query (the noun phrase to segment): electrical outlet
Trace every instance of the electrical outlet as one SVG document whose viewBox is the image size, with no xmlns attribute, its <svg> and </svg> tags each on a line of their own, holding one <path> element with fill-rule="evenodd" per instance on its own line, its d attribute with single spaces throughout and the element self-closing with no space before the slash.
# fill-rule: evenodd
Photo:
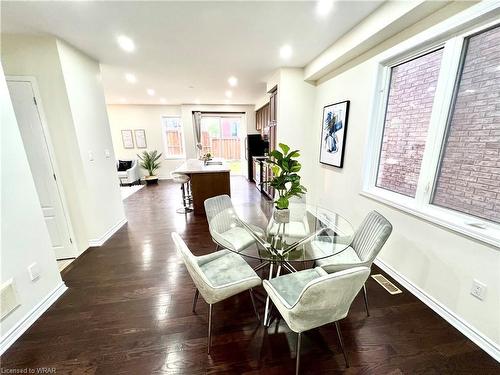
<svg viewBox="0 0 500 375">
<path fill-rule="evenodd" d="M 476 280 L 473 280 L 471 291 L 471 295 L 472 295 L 480 300 L 484 300 L 486 293 L 487 286 L 484 284 Z"/>
<path fill-rule="evenodd" d="M 105 158 L 108 159 L 111 157 L 110 151 L 107 149 L 105 149 L 104 152 Z"/>
<path fill-rule="evenodd" d="M 34 263 L 29 266 L 28 265 L 28 270 L 30 277 L 31 281 L 34 281 L 40 277 L 40 270 L 37 264 L 38 263 Z"/>
</svg>

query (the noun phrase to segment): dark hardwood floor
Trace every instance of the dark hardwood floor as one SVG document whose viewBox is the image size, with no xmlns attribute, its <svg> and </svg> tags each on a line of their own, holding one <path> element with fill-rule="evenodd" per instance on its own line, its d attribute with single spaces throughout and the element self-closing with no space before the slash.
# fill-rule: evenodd
<svg viewBox="0 0 500 375">
<path fill-rule="evenodd" d="M 290 374 L 294 372 L 296 338 L 283 321 L 266 329 L 256 322 L 248 292 L 214 305 L 212 355 L 207 357 L 207 306 L 200 298 L 195 315 L 191 311 L 194 285 L 175 251 L 170 234 L 174 230 L 184 238 L 195 254 L 205 254 L 214 250 L 205 218 L 175 213 L 181 202 L 178 186 L 162 180 L 158 186 L 145 187 L 124 201 L 128 223 L 102 247 L 89 249 L 63 272 L 63 277 L 69 289 L 1 358 L 2 369 L 55 368 L 58 374 L 162 374 Z M 398 295 L 390 295 L 370 278 L 367 285 L 372 316 L 366 317 L 361 294 L 355 299 L 348 317 L 340 322 L 351 365 L 346 370 L 333 324 L 303 334 L 301 364 L 302 374 L 495 374 L 500 374 L 500 365 L 431 310 L 406 291 Z M 232 178 L 232 195 L 236 205 L 249 217 L 265 223 L 263 212 L 269 212 L 269 202 L 263 200 L 257 190 L 242 178 Z M 381 272 L 375 266 L 372 273 Z"/>
</svg>

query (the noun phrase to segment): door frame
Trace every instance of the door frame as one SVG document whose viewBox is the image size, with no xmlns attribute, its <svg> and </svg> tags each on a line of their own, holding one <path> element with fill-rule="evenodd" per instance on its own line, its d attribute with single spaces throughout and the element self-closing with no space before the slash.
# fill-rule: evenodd
<svg viewBox="0 0 500 375">
<path fill-rule="evenodd" d="M 40 94 L 36 77 L 32 76 L 6 75 L 5 77 L 7 82 L 11 81 L 16 82 L 30 82 L 36 102 L 37 109 L 42 127 L 42 131 L 44 135 L 44 139 L 46 144 L 53 173 L 56 175 L 55 181 L 59 196 L 61 201 L 64 217 L 70 238 L 70 247 L 73 255 L 67 258 L 76 258 L 79 254 L 76 244 L 76 239 L 74 234 L 73 227 L 69 214 L 65 193 L 60 178 L 61 175 L 56 161 L 55 154 L 51 139 L 49 130 L 44 112 L 42 99 Z"/>
</svg>

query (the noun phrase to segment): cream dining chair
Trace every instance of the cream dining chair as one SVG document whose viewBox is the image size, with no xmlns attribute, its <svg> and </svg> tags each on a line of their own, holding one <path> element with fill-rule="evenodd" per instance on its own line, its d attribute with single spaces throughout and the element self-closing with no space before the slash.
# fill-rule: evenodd
<svg viewBox="0 0 500 375">
<path fill-rule="evenodd" d="M 204 200 L 204 204 L 210 232 L 213 240 L 217 245 L 217 250 L 219 247 L 228 248 L 238 252 L 247 248 L 256 242 L 254 238 L 241 224 L 232 204 L 231 198 L 227 195 L 221 195 Z M 250 225 L 255 233 L 263 236 L 264 232 L 256 226 Z"/>
<path fill-rule="evenodd" d="M 336 255 L 317 260 L 316 264 L 322 268 L 328 273 L 332 273 L 354 267 L 363 266 L 371 268 L 373 262 L 392 232 L 392 225 L 386 218 L 376 211 L 371 211 L 365 218 L 360 226 L 355 233 L 350 247 Z M 321 251 L 322 242 L 316 241 L 311 241 L 311 247 L 317 251 Z M 366 311 L 369 317 L 368 301 L 366 288 L 363 284 L 363 292 Z"/>
<path fill-rule="evenodd" d="M 349 269 L 332 274 L 327 274 L 321 267 L 312 268 L 263 281 L 263 285 L 270 298 L 291 330 L 297 333 L 296 375 L 299 373 L 300 361 L 301 333 L 309 330 L 334 322 L 347 367 L 349 367 L 348 358 L 344 346 L 338 321 L 346 317 L 352 302 L 369 276 L 370 270 L 366 267 L 358 267 Z"/>
<path fill-rule="evenodd" d="M 192 279 L 196 287 L 195 296 L 193 302 L 193 311 L 194 313 L 199 293 L 209 305 L 208 328 L 208 354 L 210 354 L 211 344 L 213 304 L 221 301 L 247 290 L 249 290 L 254 311 L 258 319 L 260 320 L 255 304 L 252 288 L 261 284 L 261 279 L 245 261 L 241 256 L 228 250 L 222 250 L 203 256 L 194 256 L 180 236 L 173 231 L 172 237 L 179 255 L 183 260 Z"/>
</svg>

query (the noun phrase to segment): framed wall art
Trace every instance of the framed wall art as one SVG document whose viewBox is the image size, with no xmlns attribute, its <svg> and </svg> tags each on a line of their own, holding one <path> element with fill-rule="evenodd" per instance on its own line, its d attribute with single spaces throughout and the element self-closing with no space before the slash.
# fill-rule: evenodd
<svg viewBox="0 0 500 375">
<path fill-rule="evenodd" d="M 144 129 L 138 129 L 134 130 L 134 131 L 136 147 L 140 149 L 144 149 L 148 147 L 147 146 L 145 131 Z"/>
<path fill-rule="evenodd" d="M 124 148 L 127 149 L 133 149 L 134 147 L 134 141 L 133 139 L 132 130 L 121 130 L 122 142 Z"/>
<path fill-rule="evenodd" d="M 345 142 L 347 130 L 349 106 L 350 101 L 341 102 L 325 106 L 323 110 L 321 138 L 320 143 L 320 163 L 334 166 L 339 168 L 343 168 L 343 162 L 345 147 Z"/>
</svg>

